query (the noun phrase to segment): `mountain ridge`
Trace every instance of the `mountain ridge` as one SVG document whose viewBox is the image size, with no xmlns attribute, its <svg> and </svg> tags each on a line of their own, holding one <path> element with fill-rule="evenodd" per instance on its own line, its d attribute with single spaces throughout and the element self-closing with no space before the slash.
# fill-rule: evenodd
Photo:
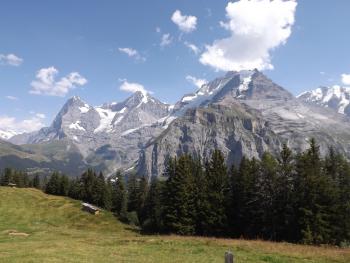
<svg viewBox="0 0 350 263">
<path fill-rule="evenodd" d="M 78 97 L 73 97 L 66 102 L 50 126 L 33 133 L 14 136 L 9 141 L 16 144 L 23 144 L 34 149 L 39 145 L 49 148 L 50 143 L 63 141 L 76 150 L 76 154 L 81 156 L 81 166 L 94 167 L 110 174 L 119 169 L 127 170 L 135 169 L 141 174 L 152 176 L 160 176 L 167 158 L 185 153 L 206 157 L 210 155 L 210 151 L 217 148 L 223 151 L 230 163 L 237 163 L 244 156 L 251 158 L 260 158 L 264 151 L 278 152 L 282 144 L 286 143 L 295 150 L 304 150 L 307 146 L 307 138 L 314 137 L 321 142 L 321 150 L 325 153 L 327 146 L 333 146 L 349 157 L 350 149 L 347 145 L 350 138 L 350 123 L 347 117 L 338 113 L 332 109 L 297 98 L 257 70 L 247 70 L 238 72 L 233 71 L 204 85 L 193 93 L 184 95 L 174 106 L 164 103 L 144 92 L 136 92 L 122 102 L 108 103 L 94 107 L 89 105 Z M 57 156 L 66 158 L 64 147 L 59 146 Z M 334 130 L 334 125 L 338 126 L 340 130 Z"/>
</svg>

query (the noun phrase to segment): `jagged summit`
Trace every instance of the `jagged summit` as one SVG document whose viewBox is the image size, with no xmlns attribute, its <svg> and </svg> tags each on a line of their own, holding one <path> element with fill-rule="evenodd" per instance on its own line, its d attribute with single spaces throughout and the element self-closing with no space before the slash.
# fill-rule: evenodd
<svg viewBox="0 0 350 263">
<path fill-rule="evenodd" d="M 302 93 L 296 97 L 301 100 L 309 103 L 313 103 L 321 106 L 333 109 L 339 113 L 344 114 L 350 116 L 350 87 L 342 87 L 338 85 L 335 85 L 331 87 L 326 87 L 322 86 L 316 89 Z"/>
<path fill-rule="evenodd" d="M 123 101 L 105 104 L 94 107 L 75 96 L 69 99 L 62 108 L 50 126 L 33 133 L 14 136 L 9 141 L 18 144 L 36 144 L 35 147 L 49 147 L 48 154 L 66 156 L 61 152 L 51 152 L 58 144 L 64 152 L 73 149 L 81 161 L 87 165 L 104 171 L 108 174 L 117 170 L 135 167 L 144 173 L 156 176 L 161 174 L 167 156 L 173 156 L 183 153 L 199 154 L 204 157 L 210 156 L 210 149 L 219 148 L 227 155 L 230 162 L 238 162 L 242 156 L 259 158 L 264 151 L 277 152 L 285 141 L 294 149 L 298 151 L 307 145 L 307 138 L 314 137 L 323 144 L 321 149 L 327 149 L 326 145 L 332 145 L 341 152 L 350 154 L 350 148 L 347 140 L 350 136 L 350 124 L 344 116 L 328 109 L 306 103 L 302 99 L 305 94 L 297 99 L 289 92 L 274 82 L 258 70 L 246 70 L 237 72 L 232 71 L 204 85 L 195 92 L 184 96 L 173 106 L 163 103 L 148 93 L 137 91 Z M 348 89 L 334 88 L 330 90 L 323 88 L 315 93 L 317 98 L 321 97 L 323 102 L 331 103 L 336 98 L 343 102 L 348 99 Z"/>
</svg>

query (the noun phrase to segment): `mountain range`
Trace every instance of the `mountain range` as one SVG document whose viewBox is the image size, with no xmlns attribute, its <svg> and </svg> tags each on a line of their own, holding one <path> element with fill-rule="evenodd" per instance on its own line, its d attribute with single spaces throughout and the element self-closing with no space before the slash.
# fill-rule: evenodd
<svg viewBox="0 0 350 263">
<path fill-rule="evenodd" d="M 208 158 L 212 150 L 218 148 L 226 155 L 229 165 L 238 163 L 243 156 L 259 158 L 266 151 L 277 154 L 285 142 L 294 150 L 299 151 L 306 149 L 309 138 L 314 137 L 320 145 L 320 151 L 325 153 L 330 145 L 346 156 L 350 156 L 350 122 L 349 89 L 338 87 L 316 89 L 296 97 L 257 70 L 231 72 L 204 85 L 194 93 L 185 95 L 174 105 L 163 103 L 146 92 L 136 92 L 124 101 L 117 103 L 107 103 L 97 107 L 92 106 L 75 96 L 68 100 L 50 126 L 33 133 L 14 135 L 6 131 L 0 132 L 0 136 L 8 141 L 0 142 L 0 167 L 15 165 L 33 172 L 49 172 L 53 170 L 60 170 L 73 176 L 90 167 L 101 170 L 108 175 L 119 169 L 127 171 L 136 170 L 140 175 L 161 176 L 165 165 L 169 157 L 189 153 L 202 158 Z"/>
</svg>

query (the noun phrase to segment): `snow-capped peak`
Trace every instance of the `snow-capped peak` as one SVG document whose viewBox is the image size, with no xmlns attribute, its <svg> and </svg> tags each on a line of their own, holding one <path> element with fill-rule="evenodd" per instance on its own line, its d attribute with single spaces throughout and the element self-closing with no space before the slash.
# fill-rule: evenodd
<svg viewBox="0 0 350 263">
<path fill-rule="evenodd" d="M 11 130 L 0 130 L 0 139 L 8 140 L 9 139 L 16 135 L 20 134 L 19 133 L 15 131 Z"/>
<path fill-rule="evenodd" d="M 314 103 L 326 107 L 334 109 L 341 114 L 345 114 L 350 115 L 350 87 L 344 87 L 337 85 L 330 87 L 320 87 L 314 90 L 304 92 L 296 97 L 304 101 Z"/>
</svg>

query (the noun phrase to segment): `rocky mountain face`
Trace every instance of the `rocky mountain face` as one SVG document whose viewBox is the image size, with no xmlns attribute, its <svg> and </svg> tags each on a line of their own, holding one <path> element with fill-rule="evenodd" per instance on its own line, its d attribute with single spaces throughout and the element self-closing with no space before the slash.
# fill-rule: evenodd
<svg viewBox="0 0 350 263">
<path fill-rule="evenodd" d="M 137 92 L 123 102 L 106 104 L 96 107 L 89 105 L 77 97 L 69 99 L 50 126 L 30 134 L 23 134 L 12 137 L 0 157 L 0 167 L 5 163 L 1 160 L 16 160 L 25 159 L 30 168 L 51 169 L 63 170 L 72 176 L 89 167 L 93 167 L 107 174 L 113 173 L 118 169 L 136 169 L 140 175 L 161 176 L 168 157 L 189 153 L 202 158 L 209 158 L 213 149 L 220 149 L 227 157 L 228 165 L 238 163 L 242 156 L 260 158 L 265 151 L 277 154 L 285 142 L 296 151 L 301 151 L 307 148 L 309 138 L 314 137 L 318 141 L 322 153 L 326 153 L 329 146 L 333 146 L 339 151 L 350 157 L 350 122 L 347 116 L 338 112 L 347 113 L 347 108 L 340 112 L 338 106 L 333 109 L 332 104 L 337 105 L 335 98 L 345 101 L 343 95 L 324 96 L 321 98 L 332 97 L 328 102 L 333 101 L 326 107 L 320 103 L 310 103 L 312 91 L 307 98 L 306 94 L 297 98 L 256 70 L 251 71 L 229 72 L 224 76 L 204 85 L 194 93 L 185 95 L 173 106 L 163 103 L 144 92 Z M 329 94 L 328 91 L 321 94 Z"/>
<path fill-rule="evenodd" d="M 350 156 L 350 148 L 349 144 L 350 136 L 350 124 L 349 119 L 331 110 L 314 105 L 310 105 L 297 99 L 287 91 L 273 82 L 261 73 L 256 71 L 230 72 L 223 78 L 217 79 L 204 86 L 194 94 L 186 95 L 174 108 L 174 114 L 186 108 L 185 114 L 173 121 L 161 135 L 150 142 L 141 152 L 138 167 L 139 173 L 144 173 L 153 176 L 161 176 L 164 169 L 164 165 L 169 157 L 187 153 L 204 158 L 209 158 L 212 149 L 218 148 L 226 155 L 229 165 L 239 162 L 242 156 L 259 158 L 266 151 L 277 154 L 281 149 L 282 144 L 287 143 L 293 150 L 302 151 L 308 147 L 308 139 L 314 137 L 320 144 L 322 153 L 326 153 L 328 147 L 332 145 L 341 152 Z"/>
<path fill-rule="evenodd" d="M 139 151 L 150 138 L 159 134 L 162 130 L 161 124 L 157 121 L 169 115 L 169 111 L 170 105 L 161 102 L 148 94 L 140 92 L 136 92 L 131 97 L 120 103 L 105 104 L 101 106 L 97 107 L 90 106 L 77 97 L 71 98 L 63 107 L 54 120 L 51 126 L 30 134 L 24 134 L 12 137 L 9 141 L 15 144 L 36 145 L 65 140 L 75 145 L 78 153 L 82 155 L 87 165 L 101 169 L 108 173 L 113 172 L 118 169 L 128 168 L 138 159 Z"/>
<path fill-rule="evenodd" d="M 301 100 L 310 103 L 316 104 L 325 107 L 330 108 L 340 113 L 345 115 L 350 116 L 350 87 L 343 87 L 336 85 L 331 87 L 320 87 L 314 90 L 302 93 L 297 97 Z"/>
</svg>

